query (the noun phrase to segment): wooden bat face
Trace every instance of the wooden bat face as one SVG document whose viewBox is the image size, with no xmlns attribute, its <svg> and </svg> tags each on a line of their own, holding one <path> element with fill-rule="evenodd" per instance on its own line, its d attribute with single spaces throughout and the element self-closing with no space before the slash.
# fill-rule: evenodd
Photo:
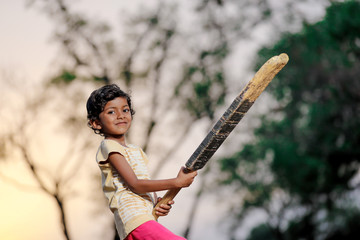
<svg viewBox="0 0 360 240">
<path fill-rule="evenodd" d="M 186 163 L 185 165 L 188 170 L 193 171 L 203 168 L 207 162 L 213 155 L 250 108 L 258 97 L 265 89 L 278 72 L 285 66 L 289 59 L 287 55 L 283 53 L 283 54 L 271 58 L 261 67 L 254 77 L 245 87 L 232 103 L 198 147 Z"/>
</svg>

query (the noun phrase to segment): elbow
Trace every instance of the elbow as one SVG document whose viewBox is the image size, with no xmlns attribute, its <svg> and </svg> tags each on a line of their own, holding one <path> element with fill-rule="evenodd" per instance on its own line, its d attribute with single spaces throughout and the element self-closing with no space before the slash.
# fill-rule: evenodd
<svg viewBox="0 0 360 240">
<path fill-rule="evenodd" d="M 128 185 L 129 189 L 133 192 L 137 194 L 141 194 L 146 193 L 146 192 L 142 186 L 137 182 L 129 184 Z"/>
<path fill-rule="evenodd" d="M 129 187 L 129 189 L 133 192 L 137 194 L 141 194 L 145 192 L 141 191 L 142 190 L 136 187 Z"/>
</svg>

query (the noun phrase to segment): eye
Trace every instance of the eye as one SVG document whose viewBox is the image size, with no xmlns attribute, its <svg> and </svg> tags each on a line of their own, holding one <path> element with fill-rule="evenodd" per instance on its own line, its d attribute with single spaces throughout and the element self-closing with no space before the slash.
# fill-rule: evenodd
<svg viewBox="0 0 360 240">
<path fill-rule="evenodd" d="M 108 114 L 114 114 L 116 112 L 112 110 L 110 110 L 109 112 L 108 110 Z"/>
<path fill-rule="evenodd" d="M 129 108 L 126 108 L 122 111 L 126 113 L 130 112 L 130 109 Z"/>
</svg>

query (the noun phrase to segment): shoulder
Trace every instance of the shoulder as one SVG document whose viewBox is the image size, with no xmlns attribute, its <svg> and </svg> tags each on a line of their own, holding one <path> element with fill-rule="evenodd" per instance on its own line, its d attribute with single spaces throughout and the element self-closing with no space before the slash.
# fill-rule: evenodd
<svg viewBox="0 0 360 240">
<path fill-rule="evenodd" d="M 126 156 L 126 148 L 114 140 L 104 139 L 101 143 L 96 156 L 97 163 L 106 162 L 110 153 L 115 153 L 113 152 L 119 153 L 122 155 Z"/>
</svg>

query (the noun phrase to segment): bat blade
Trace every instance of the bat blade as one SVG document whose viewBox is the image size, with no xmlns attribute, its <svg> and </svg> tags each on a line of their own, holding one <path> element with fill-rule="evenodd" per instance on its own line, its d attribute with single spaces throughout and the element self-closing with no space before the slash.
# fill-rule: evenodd
<svg viewBox="0 0 360 240">
<path fill-rule="evenodd" d="M 287 55 L 283 53 L 279 56 L 275 56 L 268 60 L 259 70 L 252 79 L 234 100 L 230 106 L 223 115 L 217 122 L 186 163 L 185 165 L 188 170 L 193 171 L 203 168 L 208 161 L 214 154 L 251 107 L 259 96 L 265 89 L 278 72 L 285 66 L 289 59 Z"/>
<path fill-rule="evenodd" d="M 188 171 L 194 171 L 203 168 L 208 161 L 224 141 L 254 103 L 257 98 L 265 89 L 278 72 L 286 65 L 289 59 L 287 55 L 283 53 L 278 56 L 275 56 L 268 60 L 258 71 L 253 78 L 245 87 L 242 91 L 235 99 L 223 115 L 217 122 L 186 163 L 185 165 Z M 176 196 L 181 189 L 182 188 L 175 188 L 167 191 L 167 193 L 163 196 L 162 200 L 157 203 L 156 207 L 162 204 L 166 204 Z M 158 218 L 154 207 L 153 213 L 154 219 Z"/>
</svg>

